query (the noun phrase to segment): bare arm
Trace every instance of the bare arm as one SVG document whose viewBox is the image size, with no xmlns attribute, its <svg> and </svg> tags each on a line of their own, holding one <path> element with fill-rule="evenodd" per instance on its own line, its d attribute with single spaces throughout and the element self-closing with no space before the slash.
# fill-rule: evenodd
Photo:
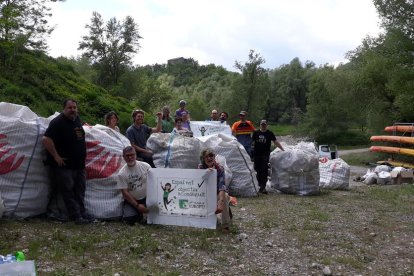
<svg viewBox="0 0 414 276">
<path fill-rule="evenodd" d="M 280 143 L 276 140 L 273 141 L 273 142 L 275 146 L 276 147 L 277 147 L 283 151 L 284 151 L 284 149 Z"/>
<path fill-rule="evenodd" d="M 156 117 L 157 115 L 157 123 L 156 127 L 151 129 L 151 133 L 156 133 L 161 132 L 162 128 L 162 114 L 161 112 L 157 112 Z"/>
<path fill-rule="evenodd" d="M 140 147 L 133 143 L 131 143 L 131 146 L 138 152 L 145 153 L 148 151 L 145 149 Z"/>
<path fill-rule="evenodd" d="M 66 165 L 63 158 L 59 155 L 57 151 L 54 143 L 52 139 L 46 136 L 43 136 L 42 141 L 42 143 L 46 149 L 52 156 L 58 165 L 60 167 Z"/>
<path fill-rule="evenodd" d="M 143 204 L 139 204 L 137 200 L 131 195 L 128 189 L 121 189 L 123 197 L 125 200 L 140 212 L 143 213 L 148 213 L 149 211 Z"/>
<path fill-rule="evenodd" d="M 225 206 L 225 191 L 219 191 L 218 195 L 217 196 L 217 208 L 215 213 L 217 214 L 222 212 L 224 210 Z"/>
</svg>

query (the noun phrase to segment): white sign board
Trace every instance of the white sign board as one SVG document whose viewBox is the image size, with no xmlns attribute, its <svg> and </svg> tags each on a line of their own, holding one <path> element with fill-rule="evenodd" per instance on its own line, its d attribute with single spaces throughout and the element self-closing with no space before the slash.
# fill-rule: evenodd
<svg viewBox="0 0 414 276">
<path fill-rule="evenodd" d="M 212 171 L 199 169 L 182 169 L 160 168 L 154 168 L 149 171 L 147 187 L 147 194 L 146 203 L 150 211 L 147 218 L 148 224 L 161 224 L 185 226 L 214 229 L 216 228 L 216 217 L 215 213 L 217 198 L 217 175 L 215 170 Z"/>
<path fill-rule="evenodd" d="M 230 126 L 226 123 L 222 123 L 219 121 L 190 121 L 190 127 L 194 137 L 200 137 L 221 133 L 231 136 L 232 134 Z"/>
</svg>

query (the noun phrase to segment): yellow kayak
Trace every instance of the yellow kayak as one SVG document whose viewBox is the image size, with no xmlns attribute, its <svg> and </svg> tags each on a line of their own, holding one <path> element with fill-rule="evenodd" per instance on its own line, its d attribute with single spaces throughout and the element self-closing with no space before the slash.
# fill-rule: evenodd
<svg viewBox="0 0 414 276">
<path fill-rule="evenodd" d="M 390 165 L 396 167 L 402 167 L 410 169 L 414 169 L 414 164 L 410 163 L 403 162 L 397 161 L 378 161 L 377 164 L 382 165 Z"/>
<path fill-rule="evenodd" d="M 414 156 L 414 149 L 400 148 L 395 147 L 377 146 L 371 146 L 370 149 L 370 151 L 375 152 L 383 152 L 393 154 L 401 154 L 405 155 Z"/>
</svg>

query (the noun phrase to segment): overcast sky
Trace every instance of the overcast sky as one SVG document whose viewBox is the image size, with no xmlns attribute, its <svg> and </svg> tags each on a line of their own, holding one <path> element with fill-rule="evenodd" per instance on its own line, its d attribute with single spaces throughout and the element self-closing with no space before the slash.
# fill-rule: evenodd
<svg viewBox="0 0 414 276">
<path fill-rule="evenodd" d="M 84 26 L 90 22 L 93 10 L 99 12 L 106 21 L 112 17 L 122 20 L 127 15 L 132 16 L 139 27 L 139 33 L 144 38 L 140 41 L 141 49 L 134 59 L 134 64 L 141 65 L 166 63 L 168 59 L 179 57 L 193 58 L 202 65 L 211 64 L 220 65 L 235 72 L 234 64 L 236 60 L 244 63 L 248 58 L 249 49 L 255 49 L 266 61 L 263 67 L 272 69 L 288 63 L 297 56 L 302 62 L 309 60 L 319 65 L 327 63 L 336 65 L 340 62 L 346 62 L 344 56 L 347 51 L 355 49 L 367 35 L 375 36 L 380 32 L 378 16 L 371 0 L 213 0 L 66 0 L 66 2 L 53 4 L 52 9 L 53 16 L 49 22 L 56 27 L 49 40 L 49 54 L 55 57 L 62 56 L 77 56 L 81 54 L 77 49 L 82 36 L 88 34 Z"/>
</svg>

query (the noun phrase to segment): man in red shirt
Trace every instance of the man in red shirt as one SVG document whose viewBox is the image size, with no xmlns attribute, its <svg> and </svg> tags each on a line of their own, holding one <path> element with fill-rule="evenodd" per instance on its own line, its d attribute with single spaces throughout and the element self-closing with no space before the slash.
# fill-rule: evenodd
<svg viewBox="0 0 414 276">
<path fill-rule="evenodd" d="M 242 110 L 239 114 L 239 116 L 240 120 L 236 122 L 232 125 L 232 131 L 233 135 L 237 138 L 238 142 L 243 145 L 247 153 L 251 156 L 251 152 L 252 140 L 251 136 L 253 131 L 255 131 L 255 129 L 252 122 L 248 120 L 247 119 L 247 112 Z"/>
</svg>

